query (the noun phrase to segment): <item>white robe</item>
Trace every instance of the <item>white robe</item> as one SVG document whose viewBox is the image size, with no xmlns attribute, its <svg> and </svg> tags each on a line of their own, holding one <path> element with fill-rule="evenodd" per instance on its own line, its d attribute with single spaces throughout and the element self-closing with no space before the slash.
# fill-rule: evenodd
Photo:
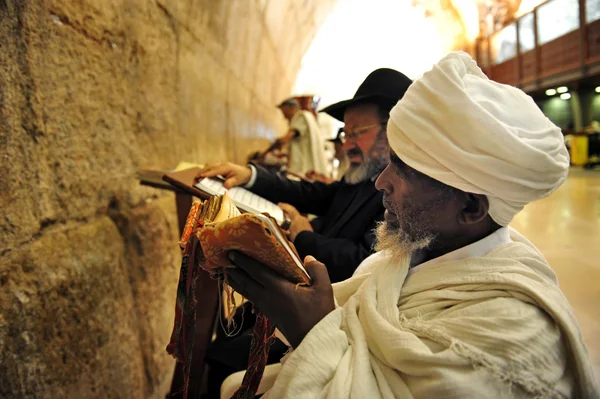
<svg viewBox="0 0 600 399">
<path fill-rule="evenodd" d="M 339 306 L 312 329 L 284 364 L 269 394 L 268 398 L 403 398 L 569 397 L 598 398 L 599 391 L 576 320 L 566 299 L 560 291 L 554 274 L 543 257 L 531 243 L 513 231 L 511 235 L 513 242 L 502 245 L 483 256 L 441 262 L 408 276 L 408 261 L 394 262 L 382 254 L 382 261 L 371 266 L 361 274 L 334 286 L 335 297 Z"/>
<path fill-rule="evenodd" d="M 294 115 L 290 122 L 290 129 L 298 131 L 298 136 L 292 139 L 290 143 L 290 152 L 288 169 L 293 172 L 300 174 L 304 174 L 312 169 L 325 176 L 328 172 L 328 166 L 324 150 L 324 144 L 316 118 L 310 112 L 301 110 Z"/>
</svg>

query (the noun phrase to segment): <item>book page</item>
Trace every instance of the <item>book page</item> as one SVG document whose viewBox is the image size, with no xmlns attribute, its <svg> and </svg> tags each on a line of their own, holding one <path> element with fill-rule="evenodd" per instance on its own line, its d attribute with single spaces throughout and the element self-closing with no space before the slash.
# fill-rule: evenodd
<svg viewBox="0 0 600 399">
<path fill-rule="evenodd" d="M 231 199 L 228 194 L 224 194 L 223 197 L 220 209 L 218 213 L 212 222 L 219 222 L 241 215 L 239 210 Z"/>
<path fill-rule="evenodd" d="M 222 195 L 226 192 L 240 210 L 250 213 L 258 214 L 261 213 L 267 213 L 276 220 L 280 226 L 285 222 L 284 212 L 279 206 L 241 187 L 235 187 L 228 190 L 223 186 L 223 181 L 216 178 L 204 178 L 194 185 L 195 187 L 211 195 Z"/>
</svg>

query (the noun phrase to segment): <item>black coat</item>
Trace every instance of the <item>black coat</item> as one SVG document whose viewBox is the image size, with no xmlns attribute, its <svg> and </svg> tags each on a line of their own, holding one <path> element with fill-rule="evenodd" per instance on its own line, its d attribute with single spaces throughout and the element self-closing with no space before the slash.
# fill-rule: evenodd
<svg viewBox="0 0 600 399">
<path fill-rule="evenodd" d="M 291 204 L 302 213 L 310 213 L 318 216 L 312 223 L 314 232 L 302 231 L 295 239 L 294 244 L 300 256 L 311 255 L 326 265 L 332 282 L 338 282 L 350 277 L 361 262 L 372 253 L 375 236 L 374 230 L 378 222 L 383 220 L 385 210 L 382 204 L 382 193 L 375 188 L 374 181 L 370 180 L 356 185 L 350 185 L 342 181 L 329 184 L 317 182 L 313 183 L 293 181 L 257 166 L 257 178 L 251 191 L 275 203 L 282 202 Z"/>
</svg>

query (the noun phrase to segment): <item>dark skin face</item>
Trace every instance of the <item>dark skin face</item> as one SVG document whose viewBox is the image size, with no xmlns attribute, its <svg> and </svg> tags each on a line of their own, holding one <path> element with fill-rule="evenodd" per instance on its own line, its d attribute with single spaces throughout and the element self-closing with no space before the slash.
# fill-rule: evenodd
<svg viewBox="0 0 600 399">
<path fill-rule="evenodd" d="M 400 160 L 394 152 L 390 150 L 390 162 L 376 181 L 376 188 L 384 193 L 385 220 L 392 229 L 401 227 L 409 237 L 419 239 L 422 233 L 430 233 L 435 236 L 429 247 L 413 254 L 410 266 L 414 266 L 480 240 L 500 227 L 489 217 L 489 203 L 486 196 L 468 193 L 453 189 L 415 170 Z"/>
</svg>

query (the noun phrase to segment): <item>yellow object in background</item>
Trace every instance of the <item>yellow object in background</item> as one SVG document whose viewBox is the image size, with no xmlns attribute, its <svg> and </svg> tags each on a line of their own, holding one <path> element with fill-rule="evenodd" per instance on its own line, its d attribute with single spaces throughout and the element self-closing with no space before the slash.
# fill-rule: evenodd
<svg viewBox="0 0 600 399">
<path fill-rule="evenodd" d="M 570 150 L 571 164 L 581 166 L 585 164 L 588 160 L 588 136 L 584 135 L 574 135 L 571 140 L 570 145 Z"/>
<path fill-rule="evenodd" d="M 179 163 L 175 169 L 175 171 L 179 171 L 193 168 L 198 167 L 203 168 L 204 166 L 204 164 L 192 163 L 183 161 Z"/>
</svg>

